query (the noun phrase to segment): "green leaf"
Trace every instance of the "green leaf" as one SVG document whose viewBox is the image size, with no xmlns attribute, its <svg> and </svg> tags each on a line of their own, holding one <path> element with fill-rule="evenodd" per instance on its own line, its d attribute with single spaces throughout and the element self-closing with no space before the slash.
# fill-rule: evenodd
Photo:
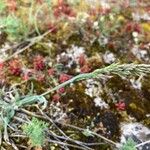
<svg viewBox="0 0 150 150">
<path fill-rule="evenodd" d="M 125 144 L 124 144 L 120 150 L 136 150 L 135 145 L 136 147 L 136 144 L 133 140 L 132 138 L 129 138 Z"/>
<path fill-rule="evenodd" d="M 4 1 L 2 0 L 0 2 L 0 13 L 2 13 L 6 7 L 6 5 Z"/>
<path fill-rule="evenodd" d="M 29 123 L 22 126 L 23 130 L 24 133 L 27 134 L 27 135 L 29 138 L 31 142 L 32 146 L 42 146 L 44 143 L 45 138 L 45 134 L 44 129 L 46 129 L 48 125 L 47 123 L 46 125 L 46 123 L 35 118 L 32 118 L 31 122 L 29 122 Z"/>
<path fill-rule="evenodd" d="M 17 101 L 16 100 L 16 105 L 19 107 L 26 105 L 32 104 L 36 102 L 39 102 L 41 105 L 43 103 L 42 109 L 45 109 L 47 106 L 47 101 L 44 96 L 39 95 L 35 95 L 33 96 L 27 96 L 24 98 Z"/>
<path fill-rule="evenodd" d="M 24 22 L 23 24 L 23 20 L 20 19 L 13 15 L 8 15 L 8 16 L 1 19 L 0 22 L 0 26 L 4 27 L 3 31 L 4 29 L 4 33 L 5 31 L 8 35 L 8 38 L 11 40 L 17 40 L 15 39 L 20 40 L 21 38 L 25 38 L 29 32 L 29 28 Z"/>
<path fill-rule="evenodd" d="M 89 129 L 85 129 L 82 133 L 86 136 L 89 137 L 90 136 L 94 137 L 94 135 L 92 133 Z"/>
<path fill-rule="evenodd" d="M 45 0 L 46 3 L 48 3 L 48 5 L 51 5 L 51 0 Z"/>
</svg>

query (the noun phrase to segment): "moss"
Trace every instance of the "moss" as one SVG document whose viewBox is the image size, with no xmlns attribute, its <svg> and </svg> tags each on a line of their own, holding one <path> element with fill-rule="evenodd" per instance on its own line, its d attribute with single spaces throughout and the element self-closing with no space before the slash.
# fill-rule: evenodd
<svg viewBox="0 0 150 150">
<path fill-rule="evenodd" d="M 114 140 L 117 140 L 118 139 L 120 135 L 119 126 L 119 121 L 116 115 L 111 111 L 105 111 L 96 116 L 94 120 L 93 121 L 95 125 L 94 129 L 96 132 L 101 134 L 108 138 L 110 138 Z"/>
</svg>

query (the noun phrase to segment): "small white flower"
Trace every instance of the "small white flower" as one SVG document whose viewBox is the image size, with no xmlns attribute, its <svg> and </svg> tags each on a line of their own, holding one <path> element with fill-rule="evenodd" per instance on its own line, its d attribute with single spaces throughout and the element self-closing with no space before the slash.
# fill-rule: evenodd
<svg viewBox="0 0 150 150">
<path fill-rule="evenodd" d="M 7 50 L 7 49 L 11 48 L 10 44 L 6 42 L 0 50 L 0 61 L 2 61 L 6 58 L 8 57 Z"/>
<path fill-rule="evenodd" d="M 138 32 L 132 32 L 132 36 L 135 38 L 139 37 L 138 36 Z"/>
<path fill-rule="evenodd" d="M 114 20 L 114 15 L 112 14 L 109 15 L 110 20 Z"/>
<path fill-rule="evenodd" d="M 89 16 L 87 13 L 83 12 L 79 12 L 77 15 L 77 22 L 84 23 L 85 23 L 87 19 Z"/>
<path fill-rule="evenodd" d="M 102 15 L 100 18 L 100 22 L 101 20 L 103 22 L 105 19 L 104 15 L 103 17 Z"/>
<path fill-rule="evenodd" d="M 110 4 L 109 3 L 105 1 L 101 1 L 101 5 L 104 9 L 107 8 L 109 9 L 110 8 Z"/>
<path fill-rule="evenodd" d="M 93 24 L 93 28 L 96 29 L 100 28 L 98 26 L 98 21 L 95 21 Z"/>
<path fill-rule="evenodd" d="M 138 38 L 134 38 L 135 43 L 138 43 L 139 39 Z"/>
</svg>

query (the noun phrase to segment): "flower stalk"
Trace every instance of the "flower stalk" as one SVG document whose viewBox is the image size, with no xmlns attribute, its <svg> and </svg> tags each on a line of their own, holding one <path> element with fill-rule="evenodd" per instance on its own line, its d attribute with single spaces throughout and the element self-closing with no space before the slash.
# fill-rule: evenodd
<svg viewBox="0 0 150 150">
<path fill-rule="evenodd" d="M 133 64 L 135 63 L 129 64 L 123 64 L 116 63 L 112 64 L 106 67 L 94 70 L 93 72 L 89 73 L 80 74 L 61 84 L 60 84 L 52 89 L 49 90 L 42 94 L 40 95 L 43 96 L 44 96 L 54 91 L 66 86 L 67 85 L 68 85 L 77 81 L 79 81 L 92 78 L 96 78 L 102 75 L 108 75 L 112 74 L 126 77 L 129 76 L 138 76 L 143 75 L 150 74 L 150 64 Z"/>
</svg>

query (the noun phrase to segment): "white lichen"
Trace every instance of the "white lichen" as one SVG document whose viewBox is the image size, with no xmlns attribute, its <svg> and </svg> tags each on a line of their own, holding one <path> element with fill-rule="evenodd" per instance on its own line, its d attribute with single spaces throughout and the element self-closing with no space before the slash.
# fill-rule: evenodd
<svg viewBox="0 0 150 150">
<path fill-rule="evenodd" d="M 136 59 L 147 61 L 149 61 L 150 59 L 148 55 L 148 51 L 144 49 L 139 49 L 139 48 L 136 44 L 131 50 L 131 51 L 133 54 L 134 55 L 138 58 Z"/>
<path fill-rule="evenodd" d="M 95 105 L 96 107 L 100 107 L 102 109 L 108 109 L 109 107 L 107 103 L 103 100 L 102 101 L 101 97 L 96 97 L 94 100 Z"/>
<path fill-rule="evenodd" d="M 57 58 L 56 59 L 58 64 L 64 56 L 65 57 L 69 60 L 68 61 L 66 65 L 66 67 L 70 68 L 75 62 L 77 65 L 79 57 L 83 54 L 85 53 L 85 51 L 84 47 L 80 47 L 73 45 L 72 44 L 71 48 L 66 49 L 66 51 L 61 53 L 62 54 L 57 55 Z"/>
<path fill-rule="evenodd" d="M 104 55 L 103 56 L 104 62 L 109 64 L 113 63 L 116 59 L 114 54 L 112 52 L 106 51 Z"/>
<path fill-rule="evenodd" d="M 103 92 L 101 84 L 97 81 L 93 79 L 88 79 L 86 82 L 86 84 L 85 93 L 91 97 L 99 96 L 99 94 Z"/>
</svg>

